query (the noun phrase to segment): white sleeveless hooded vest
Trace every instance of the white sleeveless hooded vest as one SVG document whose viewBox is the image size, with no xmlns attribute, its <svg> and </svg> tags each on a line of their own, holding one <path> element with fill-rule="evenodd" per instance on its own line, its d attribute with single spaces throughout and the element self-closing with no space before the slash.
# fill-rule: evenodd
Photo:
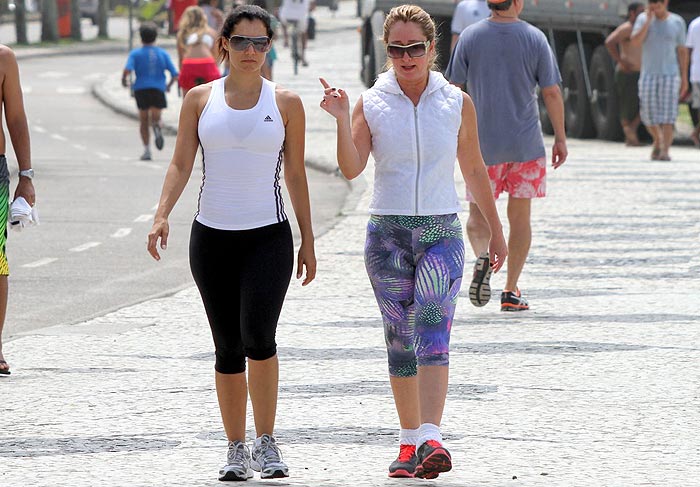
<svg viewBox="0 0 700 487">
<path fill-rule="evenodd" d="M 417 106 L 403 93 L 392 69 L 380 75 L 373 87 L 362 94 L 364 115 L 372 136 L 372 152 L 375 162 L 374 191 L 369 209 L 370 214 L 385 215 L 407 215 L 420 216 L 458 213 L 461 209 L 454 182 L 454 173 L 463 100 L 461 91 L 447 81 L 441 73 L 430 71 L 428 84 Z"/>
</svg>

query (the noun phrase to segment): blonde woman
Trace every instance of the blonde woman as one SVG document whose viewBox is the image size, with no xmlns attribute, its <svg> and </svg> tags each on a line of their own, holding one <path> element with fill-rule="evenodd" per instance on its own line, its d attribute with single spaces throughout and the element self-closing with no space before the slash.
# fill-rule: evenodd
<svg viewBox="0 0 700 487">
<path fill-rule="evenodd" d="M 350 116 L 348 96 L 344 90 L 331 87 L 321 78 L 325 93 L 320 106 L 337 119 L 337 157 L 341 173 L 350 180 L 359 176 L 366 167 L 370 151 L 375 161 L 374 186 L 365 246 L 365 264 L 382 315 L 388 354 L 390 380 L 400 424 L 400 454 L 389 468 L 389 477 L 434 478 L 452 468 L 450 453 L 443 445 L 440 427 L 448 385 L 450 335 L 457 299 L 463 276 L 464 245 L 458 213 L 461 208 L 454 181 L 455 159 L 490 229 L 489 260 L 494 273 L 501 268 L 507 255 L 507 249 L 479 145 L 475 110 L 471 99 L 434 70 L 436 31 L 434 22 L 424 10 L 414 5 L 401 5 L 391 10 L 384 23 L 383 37 L 391 68 L 380 75 L 373 87 L 362 94 Z"/>
<path fill-rule="evenodd" d="M 179 83 L 182 90 L 183 97 L 193 87 L 220 78 L 221 74 L 215 60 L 219 52 L 214 42 L 219 35 L 209 27 L 206 14 L 203 9 L 197 6 L 190 6 L 184 12 L 180 20 L 177 38 L 177 45 L 180 73 Z"/>
</svg>

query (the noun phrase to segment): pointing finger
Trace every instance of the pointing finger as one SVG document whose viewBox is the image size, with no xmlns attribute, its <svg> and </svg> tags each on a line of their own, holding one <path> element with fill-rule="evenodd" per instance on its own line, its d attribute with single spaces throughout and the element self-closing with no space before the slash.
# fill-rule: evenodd
<svg viewBox="0 0 700 487">
<path fill-rule="evenodd" d="M 319 80 L 323 86 L 323 87 L 327 89 L 331 87 L 330 86 L 326 81 L 324 78 L 319 78 Z"/>
</svg>

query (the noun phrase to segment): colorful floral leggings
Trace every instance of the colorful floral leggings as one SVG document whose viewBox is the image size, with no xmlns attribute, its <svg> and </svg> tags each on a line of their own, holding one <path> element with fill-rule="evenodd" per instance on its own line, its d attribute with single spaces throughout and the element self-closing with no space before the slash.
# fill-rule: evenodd
<svg viewBox="0 0 700 487">
<path fill-rule="evenodd" d="M 368 223 L 365 250 L 365 264 L 383 319 L 387 347 L 390 376 L 407 377 L 416 375 L 418 366 L 447 366 L 449 362 L 449 340 L 456 303 L 463 275 L 464 248 L 461 225 L 456 213 L 447 215 L 417 216 L 372 215 Z"/>
</svg>

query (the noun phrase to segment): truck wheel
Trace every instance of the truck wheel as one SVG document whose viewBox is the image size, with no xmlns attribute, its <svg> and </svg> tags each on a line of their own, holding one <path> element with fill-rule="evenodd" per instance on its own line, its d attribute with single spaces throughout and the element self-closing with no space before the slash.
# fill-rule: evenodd
<svg viewBox="0 0 700 487">
<path fill-rule="evenodd" d="M 562 75 L 564 90 L 565 118 L 567 136 L 578 138 L 589 138 L 594 136 L 595 132 L 591 116 L 590 106 L 586 90 L 584 71 L 587 67 L 582 66 L 577 44 L 570 44 L 565 51 L 562 64 Z M 586 45 L 585 50 L 586 59 L 590 58 L 590 47 Z"/>
<path fill-rule="evenodd" d="M 538 88 L 538 99 L 539 115 L 542 132 L 547 135 L 554 135 L 554 130 L 545 105 L 544 100 Z"/>
<path fill-rule="evenodd" d="M 364 85 L 368 88 L 372 86 L 376 78 L 376 63 L 374 45 L 372 34 L 371 26 L 368 21 L 363 28 L 362 33 L 361 62 L 361 79 Z"/>
<path fill-rule="evenodd" d="M 624 139 L 618 112 L 618 103 L 615 90 L 614 73 L 613 63 L 605 46 L 600 45 L 593 52 L 590 67 L 590 77 L 593 95 L 591 101 L 591 115 L 599 139 L 618 141 Z"/>
</svg>

